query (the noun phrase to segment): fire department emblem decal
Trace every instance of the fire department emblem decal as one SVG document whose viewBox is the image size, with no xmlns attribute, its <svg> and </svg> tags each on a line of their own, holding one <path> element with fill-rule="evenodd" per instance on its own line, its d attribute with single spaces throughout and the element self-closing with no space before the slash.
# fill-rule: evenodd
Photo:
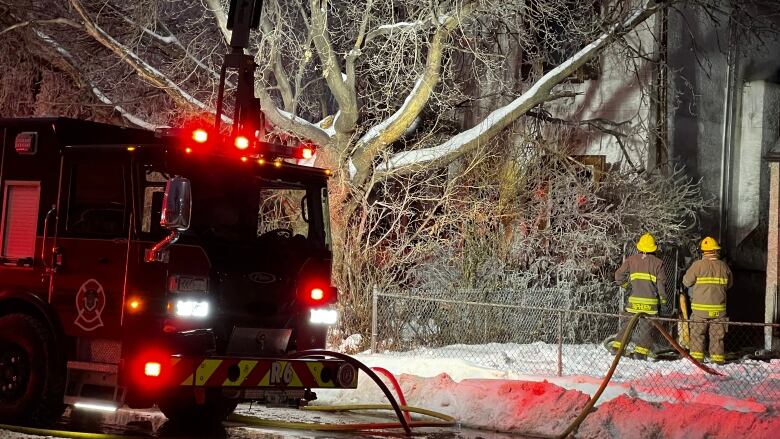
<svg viewBox="0 0 780 439">
<path fill-rule="evenodd" d="M 74 324 L 86 331 L 92 331 L 104 325 L 102 321 L 101 316 L 106 304 L 106 298 L 104 290 L 101 284 L 94 279 L 90 279 L 82 284 L 76 296 L 76 307 L 78 314 Z"/>
</svg>

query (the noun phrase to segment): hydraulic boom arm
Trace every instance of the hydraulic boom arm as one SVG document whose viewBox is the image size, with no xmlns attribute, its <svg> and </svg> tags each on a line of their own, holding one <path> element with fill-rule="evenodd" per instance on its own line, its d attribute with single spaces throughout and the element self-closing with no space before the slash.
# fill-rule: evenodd
<svg viewBox="0 0 780 439">
<path fill-rule="evenodd" d="M 238 76 L 233 115 L 232 135 L 241 134 L 254 137 L 256 132 L 260 131 L 260 137 L 264 135 L 264 129 L 263 116 L 258 99 L 254 96 L 254 77 L 256 66 L 252 56 L 245 53 L 249 41 L 250 31 L 259 27 L 260 17 L 262 10 L 262 0 L 231 0 L 228 16 L 227 27 L 232 33 L 230 44 L 230 53 L 226 55 L 221 71 L 216 112 L 215 127 L 219 132 L 223 111 L 224 97 L 226 77 L 229 69 L 235 69 Z"/>
</svg>

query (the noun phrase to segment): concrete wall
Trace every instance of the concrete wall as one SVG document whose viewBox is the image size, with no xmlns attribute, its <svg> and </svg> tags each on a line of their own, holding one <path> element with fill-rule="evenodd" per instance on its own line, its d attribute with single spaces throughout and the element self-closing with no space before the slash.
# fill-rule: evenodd
<svg viewBox="0 0 780 439">
<path fill-rule="evenodd" d="M 764 270 L 766 266 L 766 249 L 769 189 L 769 169 L 763 158 L 780 136 L 780 85 L 761 80 L 745 82 L 742 86 L 742 96 L 739 119 L 733 147 L 727 227 L 729 240 L 727 244 L 732 250 L 733 257 L 740 267 L 752 270 Z"/>
</svg>

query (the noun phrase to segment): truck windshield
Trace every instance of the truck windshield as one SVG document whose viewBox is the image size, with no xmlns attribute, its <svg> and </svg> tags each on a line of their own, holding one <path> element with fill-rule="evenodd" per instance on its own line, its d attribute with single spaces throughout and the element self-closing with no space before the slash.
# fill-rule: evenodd
<svg viewBox="0 0 780 439">
<path fill-rule="evenodd" d="M 299 236 L 311 239 L 322 234 L 312 233 L 309 208 L 320 208 L 321 202 L 311 203 L 309 193 L 319 198 L 320 187 L 310 189 L 291 183 L 267 180 L 252 174 L 223 172 L 201 168 L 189 175 L 183 175 L 192 181 L 192 217 L 190 230 L 184 233 L 183 239 L 191 238 L 198 241 L 242 245 L 250 245 L 265 235 Z M 159 225 L 162 197 L 168 175 L 149 167 L 145 171 L 145 182 L 141 233 L 159 236 L 167 234 Z"/>
</svg>

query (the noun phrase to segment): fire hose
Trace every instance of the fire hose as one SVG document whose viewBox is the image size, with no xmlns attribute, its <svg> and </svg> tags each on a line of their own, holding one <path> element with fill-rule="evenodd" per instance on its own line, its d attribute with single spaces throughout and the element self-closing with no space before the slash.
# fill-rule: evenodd
<svg viewBox="0 0 780 439">
<path fill-rule="evenodd" d="M 319 424 L 304 422 L 295 422 L 275 420 L 266 420 L 244 415 L 231 415 L 228 420 L 250 426 L 313 430 L 311 431 L 358 431 L 403 428 L 406 434 L 411 436 L 413 427 L 446 427 L 455 425 L 456 420 L 448 415 L 421 408 L 407 406 L 401 389 L 393 375 L 381 368 L 370 368 L 364 364 L 344 354 L 323 350 L 308 350 L 292 354 L 291 358 L 330 357 L 341 359 L 360 369 L 374 381 L 382 391 L 391 404 L 364 404 L 329 406 L 307 406 L 302 409 L 310 411 L 335 412 L 361 410 L 391 410 L 395 412 L 399 422 L 389 422 L 346 424 Z M 529 437 L 565 439 L 575 432 L 590 413 L 611 380 L 640 319 L 649 317 L 643 313 L 637 313 L 630 319 L 621 339 L 621 344 L 612 362 L 599 387 L 577 416 L 562 433 L 554 435 L 550 435 L 527 432 L 521 433 Z M 111 434 L 87 433 L 14 426 L 0 424 L 0 428 L 27 434 L 77 439 L 133 439 L 147 436 L 134 436 Z M 708 367 L 690 356 L 688 352 L 680 346 L 659 322 L 650 319 L 650 322 L 672 346 L 676 351 L 706 373 L 723 376 L 720 372 Z M 396 399 L 375 371 L 380 372 L 389 379 L 399 397 L 401 405 Z M 425 415 L 437 419 L 430 421 L 412 421 L 409 412 Z"/>
<path fill-rule="evenodd" d="M 383 392 L 391 404 L 363 404 L 324 406 L 307 406 L 302 409 L 308 411 L 335 412 L 366 410 L 393 410 L 398 418 L 399 422 L 354 423 L 350 424 L 322 424 L 261 419 L 250 416 L 233 414 L 229 417 L 230 421 L 236 422 L 249 426 L 255 426 L 294 429 L 302 429 L 316 431 L 354 431 L 381 430 L 403 428 L 407 435 L 412 436 L 412 427 L 448 427 L 457 423 L 454 418 L 445 414 L 422 408 L 407 406 L 399 384 L 393 375 L 383 368 L 370 368 L 361 362 L 341 353 L 323 350 L 309 350 L 293 353 L 289 358 L 326 357 L 331 357 L 343 360 L 361 370 L 373 380 Z M 140 439 L 148 436 L 138 436 L 111 434 L 79 432 L 0 424 L 0 429 L 8 430 L 26 434 L 77 439 Z M 393 386 L 401 401 L 400 405 L 374 369 L 387 377 Z M 427 421 L 413 421 L 408 413 L 415 413 L 425 415 L 435 419 Z"/>
<path fill-rule="evenodd" d="M 599 387 L 577 416 L 564 431 L 556 435 L 548 435 L 533 433 L 522 433 L 528 436 L 549 439 L 565 439 L 575 432 L 590 413 L 609 383 L 621 359 L 637 325 L 640 318 L 646 318 L 649 316 L 644 313 L 636 313 L 630 320 L 620 341 L 621 345 L 614 357 L 610 367 L 604 377 Z M 697 367 L 710 374 L 723 376 L 720 372 L 706 366 L 697 360 L 691 357 L 687 351 L 679 345 L 660 323 L 651 319 L 650 322 L 673 347 L 679 353 L 693 363 Z"/>
</svg>

